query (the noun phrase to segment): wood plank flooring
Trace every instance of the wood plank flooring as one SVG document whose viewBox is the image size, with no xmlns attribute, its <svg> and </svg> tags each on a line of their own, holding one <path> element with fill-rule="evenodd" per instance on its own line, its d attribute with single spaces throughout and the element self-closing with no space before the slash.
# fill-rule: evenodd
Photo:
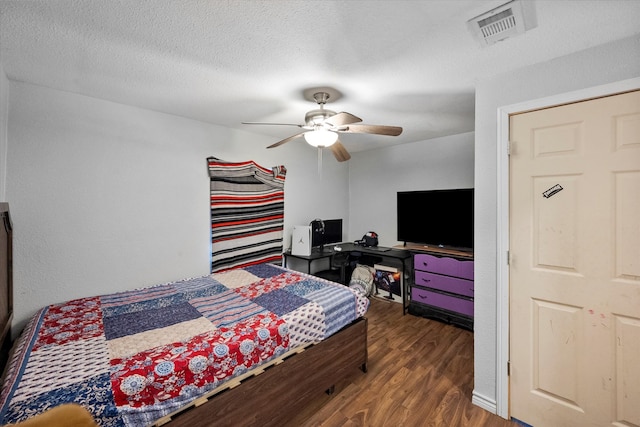
<svg viewBox="0 0 640 427">
<path fill-rule="evenodd" d="M 379 426 L 476 427 L 515 427 L 517 424 L 490 413 L 471 403 L 473 384 L 473 333 L 444 323 L 410 315 L 403 315 L 400 304 L 372 297 L 368 315 L 368 338 L 369 360 L 367 373 L 357 372 L 350 380 L 336 386 L 334 393 L 315 399 L 304 413 L 294 414 L 287 427 Z"/>
</svg>

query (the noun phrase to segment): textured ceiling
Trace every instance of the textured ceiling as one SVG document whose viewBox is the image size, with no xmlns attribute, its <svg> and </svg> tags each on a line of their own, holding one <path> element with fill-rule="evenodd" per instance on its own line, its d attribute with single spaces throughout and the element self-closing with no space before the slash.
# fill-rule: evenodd
<svg viewBox="0 0 640 427">
<path fill-rule="evenodd" d="M 343 97 L 327 107 L 336 111 L 347 111 L 361 117 L 365 123 L 403 126 L 402 136 L 343 135 L 341 139 L 349 152 L 471 131 L 474 127 L 474 87 L 477 80 L 640 33 L 640 0 L 579 1 L 573 0 L 536 1 L 532 3 L 537 26 L 526 33 L 488 47 L 481 47 L 467 30 L 466 21 L 506 2 L 491 0 L 368 1 L 148 0 L 76 0 L 0 1 L 0 60 L 9 79 L 63 90 L 273 136 L 274 142 L 299 131 L 291 127 L 241 125 L 242 121 L 303 123 L 305 112 L 316 106 L 303 98 L 304 89 L 327 85 L 339 91 Z"/>
</svg>

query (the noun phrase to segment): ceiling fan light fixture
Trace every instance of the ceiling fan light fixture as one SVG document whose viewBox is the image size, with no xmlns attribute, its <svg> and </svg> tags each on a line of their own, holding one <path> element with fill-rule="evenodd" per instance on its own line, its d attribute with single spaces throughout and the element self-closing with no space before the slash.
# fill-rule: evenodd
<svg viewBox="0 0 640 427">
<path fill-rule="evenodd" d="M 328 147 L 332 145 L 336 142 L 338 138 L 338 133 L 324 129 L 317 129 L 315 130 L 304 133 L 304 137 L 307 143 L 315 147 Z"/>
</svg>

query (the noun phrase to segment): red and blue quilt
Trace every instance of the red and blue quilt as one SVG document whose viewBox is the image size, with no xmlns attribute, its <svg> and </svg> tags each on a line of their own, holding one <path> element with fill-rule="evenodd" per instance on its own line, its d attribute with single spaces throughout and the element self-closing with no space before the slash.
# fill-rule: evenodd
<svg viewBox="0 0 640 427">
<path fill-rule="evenodd" d="M 368 299 L 348 287 L 271 264 L 260 264 L 201 277 L 131 291 L 80 299 L 45 307 L 31 319 L 16 345 L 0 395 L 0 424 L 15 423 L 63 403 L 76 402 L 88 408 L 101 426 L 135 426 L 148 425 L 190 403 L 197 397 L 242 374 L 296 347 L 323 340 L 365 313 L 369 304 Z"/>
</svg>

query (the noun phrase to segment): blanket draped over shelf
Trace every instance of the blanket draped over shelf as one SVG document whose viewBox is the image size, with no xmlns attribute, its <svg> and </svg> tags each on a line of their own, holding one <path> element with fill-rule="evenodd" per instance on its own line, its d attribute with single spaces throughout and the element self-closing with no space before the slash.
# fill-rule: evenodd
<svg viewBox="0 0 640 427">
<path fill-rule="evenodd" d="M 0 424 L 18 422 L 61 404 L 75 402 L 89 409 L 101 427 L 145 426 L 179 409 L 203 394 L 293 349 L 323 340 L 365 314 L 370 301 L 348 287 L 267 263 L 141 289 L 80 299 L 46 307 L 36 313 L 17 342 L 0 394 Z"/>
<path fill-rule="evenodd" d="M 265 168 L 252 161 L 238 162 L 230 162 L 211 157 L 207 159 L 210 181 L 211 228 L 212 236 L 212 272 L 266 262 L 270 262 L 280 265 L 283 246 L 284 200 L 284 185 L 286 170 L 284 166 L 278 166 L 271 169 Z"/>
</svg>

